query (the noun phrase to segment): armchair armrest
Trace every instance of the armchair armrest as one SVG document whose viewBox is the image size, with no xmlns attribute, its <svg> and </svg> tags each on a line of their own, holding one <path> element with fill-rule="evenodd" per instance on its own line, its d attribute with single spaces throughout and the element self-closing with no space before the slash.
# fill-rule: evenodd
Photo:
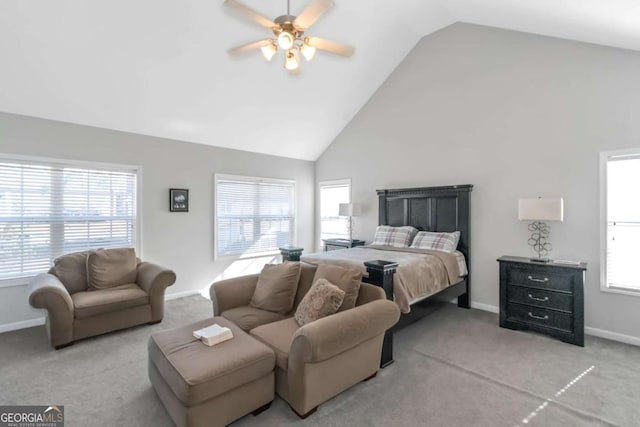
<svg viewBox="0 0 640 427">
<path fill-rule="evenodd" d="M 149 296 L 152 313 L 152 321 L 158 321 L 163 318 L 164 310 L 164 295 L 166 288 L 174 284 L 176 280 L 176 275 L 173 271 L 153 263 L 145 262 L 140 262 L 137 268 L 137 285 L 144 290 Z"/>
<path fill-rule="evenodd" d="M 56 347 L 69 343 L 73 340 L 73 330 L 74 308 L 72 299 L 68 291 L 56 276 L 48 273 L 44 273 L 37 276 L 30 281 L 28 285 L 29 303 L 34 308 L 46 309 L 48 315 L 47 324 L 47 328 L 51 344 Z"/>
<path fill-rule="evenodd" d="M 214 316 L 218 316 L 223 312 L 232 308 L 249 305 L 258 281 L 259 274 L 254 274 L 220 281 L 213 283 L 210 288 L 210 294 L 213 305 L 213 310 Z"/>
<path fill-rule="evenodd" d="M 334 314 L 302 326 L 294 336 L 290 353 L 290 363 L 298 363 L 319 362 L 333 357 L 383 333 L 394 325 L 400 319 L 400 310 L 394 302 L 387 300 L 377 300 L 348 310 Z"/>
</svg>

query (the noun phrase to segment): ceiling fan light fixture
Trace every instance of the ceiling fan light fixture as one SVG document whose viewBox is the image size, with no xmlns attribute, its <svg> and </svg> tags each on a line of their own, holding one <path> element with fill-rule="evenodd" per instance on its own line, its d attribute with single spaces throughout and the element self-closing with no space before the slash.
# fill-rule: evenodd
<svg viewBox="0 0 640 427">
<path fill-rule="evenodd" d="M 294 50 L 292 49 L 291 49 L 286 52 L 284 68 L 290 71 L 292 71 L 298 69 L 299 65 L 299 61 L 298 56 Z"/>
<path fill-rule="evenodd" d="M 282 31 L 278 36 L 278 46 L 284 50 L 289 50 L 294 45 L 295 37 L 290 33 L 286 31 Z"/>
<path fill-rule="evenodd" d="M 271 43 L 267 45 L 262 47 L 261 50 L 263 55 L 267 61 L 271 61 L 272 59 L 275 55 L 277 51 L 277 47 L 275 43 Z"/>
<path fill-rule="evenodd" d="M 313 58 L 316 52 L 316 48 L 308 45 L 305 43 L 300 47 L 300 51 L 307 61 L 311 61 Z"/>
</svg>

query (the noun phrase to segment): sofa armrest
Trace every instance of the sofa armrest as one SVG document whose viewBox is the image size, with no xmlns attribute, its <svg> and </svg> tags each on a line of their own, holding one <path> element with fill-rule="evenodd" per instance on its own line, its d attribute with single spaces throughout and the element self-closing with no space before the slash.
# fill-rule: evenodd
<svg viewBox="0 0 640 427">
<path fill-rule="evenodd" d="M 164 295 L 166 288 L 174 284 L 176 280 L 176 274 L 171 270 L 165 268 L 159 265 L 147 262 L 140 262 L 137 268 L 137 285 L 144 290 L 149 296 L 152 313 L 152 321 L 158 321 L 163 318 L 164 310 Z"/>
<path fill-rule="evenodd" d="M 249 305 L 255 290 L 256 285 L 258 281 L 259 274 L 254 274 L 220 281 L 213 283 L 210 288 L 210 294 L 213 305 L 213 310 L 214 316 L 218 316 L 223 312 L 232 308 Z"/>
<path fill-rule="evenodd" d="M 397 323 L 400 317 L 400 310 L 394 302 L 387 300 L 377 300 L 348 310 L 334 314 L 302 326 L 294 335 L 290 355 L 290 363 L 305 363 L 322 361 L 333 357 L 383 333 Z"/>
<path fill-rule="evenodd" d="M 48 332 L 51 344 L 55 347 L 70 343 L 73 339 L 73 330 L 74 308 L 73 302 L 71 296 L 67 290 L 57 277 L 48 273 L 44 273 L 38 275 L 29 282 L 28 286 L 29 304 L 33 307 L 47 310 L 48 318 L 47 322 L 48 326 Z"/>
</svg>

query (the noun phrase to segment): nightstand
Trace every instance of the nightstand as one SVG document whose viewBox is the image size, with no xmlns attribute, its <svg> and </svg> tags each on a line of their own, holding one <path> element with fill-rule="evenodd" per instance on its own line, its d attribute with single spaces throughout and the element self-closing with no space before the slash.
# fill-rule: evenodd
<svg viewBox="0 0 640 427">
<path fill-rule="evenodd" d="M 357 246 L 363 246 L 366 242 L 361 240 L 337 239 L 323 239 L 324 247 L 324 251 L 329 251 L 333 250 L 351 248 Z"/>
<path fill-rule="evenodd" d="M 584 347 L 584 277 L 587 266 L 585 262 L 577 265 L 558 264 L 553 262 L 545 263 L 532 262 L 529 258 L 508 256 L 502 256 L 497 260 L 500 265 L 500 326 L 511 329 L 536 331 L 558 338 L 562 341 Z"/>
</svg>

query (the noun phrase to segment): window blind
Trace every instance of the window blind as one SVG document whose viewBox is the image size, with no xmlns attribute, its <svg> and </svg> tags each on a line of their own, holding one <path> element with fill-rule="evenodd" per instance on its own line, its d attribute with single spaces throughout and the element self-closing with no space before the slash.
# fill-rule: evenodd
<svg viewBox="0 0 640 427">
<path fill-rule="evenodd" d="M 54 163 L 17 161 L 0 158 L 0 280 L 33 275 L 46 271 L 56 257 L 67 253 L 90 249 L 121 247 L 136 247 L 136 170 L 99 170 Z"/>
<path fill-rule="evenodd" d="M 339 216 L 339 203 L 350 203 L 350 180 L 320 183 L 320 215 L 321 239 L 327 239 L 334 238 L 349 239 L 348 222 L 348 217 L 343 217 Z"/>
<path fill-rule="evenodd" d="M 257 178 L 216 178 L 216 256 L 253 254 L 276 251 L 280 246 L 292 244 L 294 231 L 294 182 L 269 181 Z"/>
<path fill-rule="evenodd" d="M 606 273 L 607 287 L 622 288 L 640 291 L 640 280 L 637 276 L 636 265 L 640 256 L 639 246 L 640 240 L 640 199 L 637 186 L 640 181 L 640 156 L 611 157 L 607 163 L 607 222 Z"/>
</svg>

